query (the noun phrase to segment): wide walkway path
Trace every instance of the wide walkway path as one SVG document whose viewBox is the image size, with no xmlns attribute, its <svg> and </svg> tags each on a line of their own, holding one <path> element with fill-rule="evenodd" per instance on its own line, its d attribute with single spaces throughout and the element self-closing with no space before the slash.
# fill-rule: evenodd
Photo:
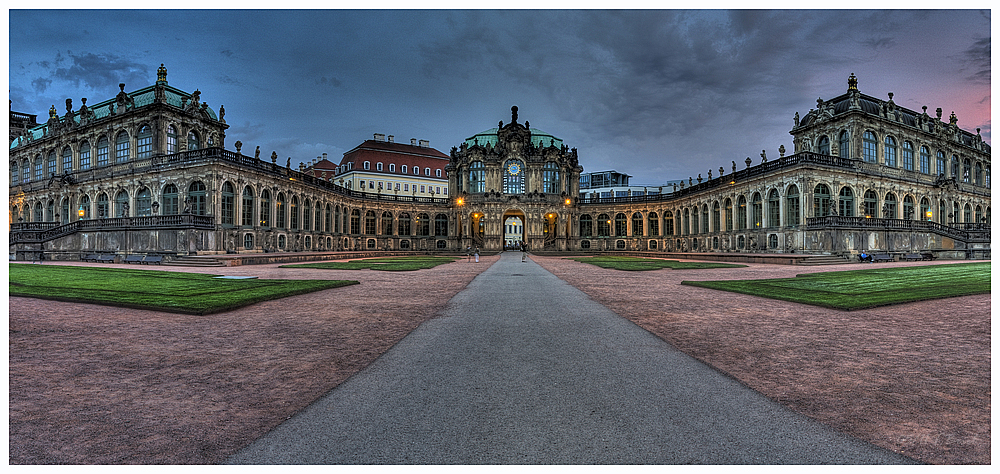
<svg viewBox="0 0 1000 474">
<path fill-rule="evenodd" d="M 424 323 L 370 366 L 229 459 L 234 464 L 729 464 L 910 463 L 914 461 L 834 431 L 787 409 L 683 353 L 601 305 L 531 261 L 522 264 L 519 253 L 507 253 L 450 301 L 437 318 Z"/>
</svg>

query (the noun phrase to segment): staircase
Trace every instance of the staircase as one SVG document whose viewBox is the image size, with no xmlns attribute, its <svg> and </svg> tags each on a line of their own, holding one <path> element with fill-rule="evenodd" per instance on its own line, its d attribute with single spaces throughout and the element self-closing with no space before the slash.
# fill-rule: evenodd
<svg viewBox="0 0 1000 474">
<path fill-rule="evenodd" d="M 841 265 L 843 264 L 852 263 L 852 260 L 846 259 L 840 256 L 831 256 L 811 256 L 799 262 L 798 265 L 808 266 L 825 265 Z"/>
<path fill-rule="evenodd" d="M 226 266 L 223 262 L 215 258 L 198 256 L 197 257 L 187 256 L 178 256 L 169 261 L 163 262 L 162 265 L 177 266 L 204 267 L 222 267 Z"/>
</svg>

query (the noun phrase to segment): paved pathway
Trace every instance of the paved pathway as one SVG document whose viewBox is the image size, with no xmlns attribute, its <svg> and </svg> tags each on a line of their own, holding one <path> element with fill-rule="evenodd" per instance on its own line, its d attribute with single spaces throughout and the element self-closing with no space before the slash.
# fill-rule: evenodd
<svg viewBox="0 0 1000 474">
<path fill-rule="evenodd" d="M 424 323 L 381 357 L 376 362 L 229 459 L 233 464 L 821 464 L 910 463 L 914 461 L 845 435 L 788 410 L 734 380 L 693 359 L 611 311 L 532 262 L 521 263 L 519 253 L 507 253 L 448 303 L 438 318 Z"/>
</svg>

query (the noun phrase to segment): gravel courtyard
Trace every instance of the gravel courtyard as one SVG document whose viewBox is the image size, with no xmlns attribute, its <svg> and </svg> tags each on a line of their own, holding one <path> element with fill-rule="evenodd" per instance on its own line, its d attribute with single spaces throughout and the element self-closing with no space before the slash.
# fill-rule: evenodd
<svg viewBox="0 0 1000 474">
<path fill-rule="evenodd" d="M 462 261 L 415 272 L 398 272 L 289 269 L 271 265 L 200 269 L 163 267 L 158 270 L 296 279 L 351 279 L 361 284 L 256 304 L 236 310 L 202 317 L 13 297 L 9 298 L 10 464 L 212 464 L 224 459 L 362 369 L 438 310 L 498 257 L 483 257 L 479 264 Z M 555 257 L 532 257 L 536 262 L 622 316 L 786 406 L 870 442 L 930 463 L 990 463 L 990 296 L 984 295 L 845 312 L 679 285 L 680 280 L 772 278 L 859 266 L 811 267 L 752 265 L 748 268 L 642 272 L 618 272 Z"/>
</svg>

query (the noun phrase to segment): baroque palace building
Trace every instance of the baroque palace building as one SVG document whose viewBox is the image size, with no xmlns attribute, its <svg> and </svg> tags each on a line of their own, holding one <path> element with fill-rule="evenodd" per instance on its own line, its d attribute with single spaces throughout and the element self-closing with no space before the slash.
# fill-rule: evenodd
<svg viewBox="0 0 1000 474">
<path fill-rule="evenodd" d="M 720 167 L 717 172 L 649 192 L 605 197 L 580 192 L 582 168 L 576 151 L 552 135 L 518 122 L 517 107 L 513 107 L 510 122 L 471 136 L 446 155 L 414 139 L 408 146 L 378 134 L 347 153 L 338 165 L 323 157 L 292 170 L 290 156 L 282 164 L 274 151 L 267 157 L 242 155 L 240 141 L 227 151 L 224 106 L 216 113 L 199 96 L 168 86 L 166 67 L 160 66 L 155 84 L 127 94 L 124 83 L 115 98 L 74 110 L 70 98 L 61 117 L 52 106 L 46 123 L 35 123 L 35 116 L 11 111 L 9 216 L 11 258 L 79 259 L 91 254 L 182 256 L 230 253 L 280 255 L 290 252 L 364 251 L 458 252 L 470 247 L 497 252 L 523 240 L 530 251 L 615 252 L 700 252 L 714 257 L 790 253 L 850 256 L 861 251 L 898 253 L 929 252 L 944 258 L 989 258 L 990 182 L 990 146 L 977 134 L 959 129 L 954 112 L 943 122 L 940 108 L 934 117 L 895 105 L 890 92 L 887 101 L 859 93 L 853 73 L 846 92 L 793 119 L 793 154 L 779 148 L 778 157 Z M 396 186 L 428 186 L 423 192 Z"/>
</svg>

